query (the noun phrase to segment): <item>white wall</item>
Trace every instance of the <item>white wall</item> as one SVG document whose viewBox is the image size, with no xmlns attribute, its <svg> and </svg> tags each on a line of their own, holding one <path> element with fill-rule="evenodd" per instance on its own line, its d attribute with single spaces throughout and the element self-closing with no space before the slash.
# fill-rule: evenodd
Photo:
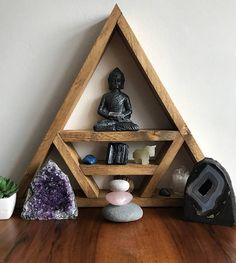
<svg viewBox="0 0 236 263">
<path fill-rule="evenodd" d="M 236 163 L 234 159 L 236 155 L 236 71 L 236 2 L 232 0 L 224 1 L 214 0 L 202 1 L 186 0 L 120 1 L 102 0 L 98 1 L 66 0 L 51 1 L 45 0 L 17 0 L 8 1 L 0 0 L 0 107 L 1 138 L 0 157 L 0 175 L 7 176 L 19 181 L 38 146 L 81 67 L 93 43 L 101 29 L 105 19 L 110 13 L 116 1 L 117 2 L 170 95 L 193 134 L 205 155 L 217 159 L 227 169 L 236 189 Z M 101 67 L 91 81 L 90 86 L 101 74 L 100 87 L 105 83 L 106 70 L 113 62 L 108 60 L 107 68 Z M 82 103 L 88 104 L 92 98 L 84 96 Z M 77 125 L 71 119 L 68 125 Z M 91 113 L 96 108 L 93 104 Z M 138 120 L 138 114 L 133 118 Z M 131 94 L 131 99 L 136 96 Z"/>
</svg>

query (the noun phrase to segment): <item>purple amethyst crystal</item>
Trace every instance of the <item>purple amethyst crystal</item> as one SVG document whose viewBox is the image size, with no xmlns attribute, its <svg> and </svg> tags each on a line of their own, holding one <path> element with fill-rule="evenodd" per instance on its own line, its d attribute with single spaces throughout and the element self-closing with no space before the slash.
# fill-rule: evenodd
<svg viewBox="0 0 236 263">
<path fill-rule="evenodd" d="M 21 217 L 25 219 L 30 219 L 32 220 L 37 219 L 41 220 L 58 219 L 63 219 L 76 218 L 78 214 L 77 206 L 75 200 L 75 196 L 71 186 L 67 175 L 63 173 L 56 163 L 51 160 L 49 160 L 45 166 L 40 170 L 36 174 L 31 183 L 26 200 L 24 204 L 22 214 L 21 212 Z"/>
</svg>

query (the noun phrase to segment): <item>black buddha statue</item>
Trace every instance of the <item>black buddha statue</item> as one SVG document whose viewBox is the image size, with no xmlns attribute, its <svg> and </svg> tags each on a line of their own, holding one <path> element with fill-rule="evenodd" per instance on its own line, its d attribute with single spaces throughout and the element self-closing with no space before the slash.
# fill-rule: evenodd
<svg viewBox="0 0 236 263">
<path fill-rule="evenodd" d="M 124 88 L 125 78 L 123 72 L 119 68 L 115 68 L 109 75 L 108 80 L 110 92 L 104 94 L 100 103 L 98 110 L 98 114 L 105 118 L 104 120 L 98 121 L 94 128 L 95 131 L 135 131 L 139 130 L 139 126 L 131 121 L 130 118 L 132 113 L 132 109 L 130 101 L 128 96 L 120 90 Z"/>
</svg>

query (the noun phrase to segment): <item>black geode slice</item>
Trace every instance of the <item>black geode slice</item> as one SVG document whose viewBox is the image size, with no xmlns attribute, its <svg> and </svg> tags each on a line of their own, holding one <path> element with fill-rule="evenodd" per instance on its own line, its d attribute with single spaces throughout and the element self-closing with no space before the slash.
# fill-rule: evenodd
<svg viewBox="0 0 236 263">
<path fill-rule="evenodd" d="M 171 196 L 171 195 L 170 191 L 166 188 L 161 188 L 159 192 L 160 197 L 161 196 L 165 196 L 167 197 Z"/>
<path fill-rule="evenodd" d="M 128 160 L 128 145 L 124 143 L 109 143 L 107 151 L 107 164 L 127 164 Z"/>
<path fill-rule="evenodd" d="M 236 214 L 235 197 L 230 178 L 226 170 L 216 161 L 210 158 L 206 158 L 201 161 L 197 163 L 194 167 L 187 181 L 185 189 L 184 204 L 184 215 L 186 220 L 204 223 L 212 224 L 216 224 L 230 226 L 235 225 L 236 221 Z"/>
</svg>

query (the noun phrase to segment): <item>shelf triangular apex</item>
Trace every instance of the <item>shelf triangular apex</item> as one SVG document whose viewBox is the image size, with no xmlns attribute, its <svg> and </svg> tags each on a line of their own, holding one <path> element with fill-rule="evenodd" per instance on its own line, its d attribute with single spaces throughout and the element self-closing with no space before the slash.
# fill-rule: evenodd
<svg viewBox="0 0 236 263">
<path fill-rule="evenodd" d="M 20 186 L 19 195 L 21 198 L 25 193 L 27 188 L 33 176 L 37 170 L 42 164 L 49 150 L 49 149 L 58 133 L 64 129 L 66 123 L 71 115 L 83 92 L 87 84 L 94 72 L 107 46 L 114 30 L 118 29 L 129 48 L 133 56 L 139 65 L 143 73 L 153 89 L 156 96 L 158 97 L 166 111 L 182 136 L 195 160 L 199 161 L 204 157 L 201 151 L 181 116 L 177 110 L 168 94 L 140 45 L 132 30 L 117 5 L 116 4 L 111 14 L 105 23 L 95 43 L 85 61 L 67 96 L 64 101 L 55 118 L 46 135 L 33 158 L 26 171 Z"/>
</svg>

